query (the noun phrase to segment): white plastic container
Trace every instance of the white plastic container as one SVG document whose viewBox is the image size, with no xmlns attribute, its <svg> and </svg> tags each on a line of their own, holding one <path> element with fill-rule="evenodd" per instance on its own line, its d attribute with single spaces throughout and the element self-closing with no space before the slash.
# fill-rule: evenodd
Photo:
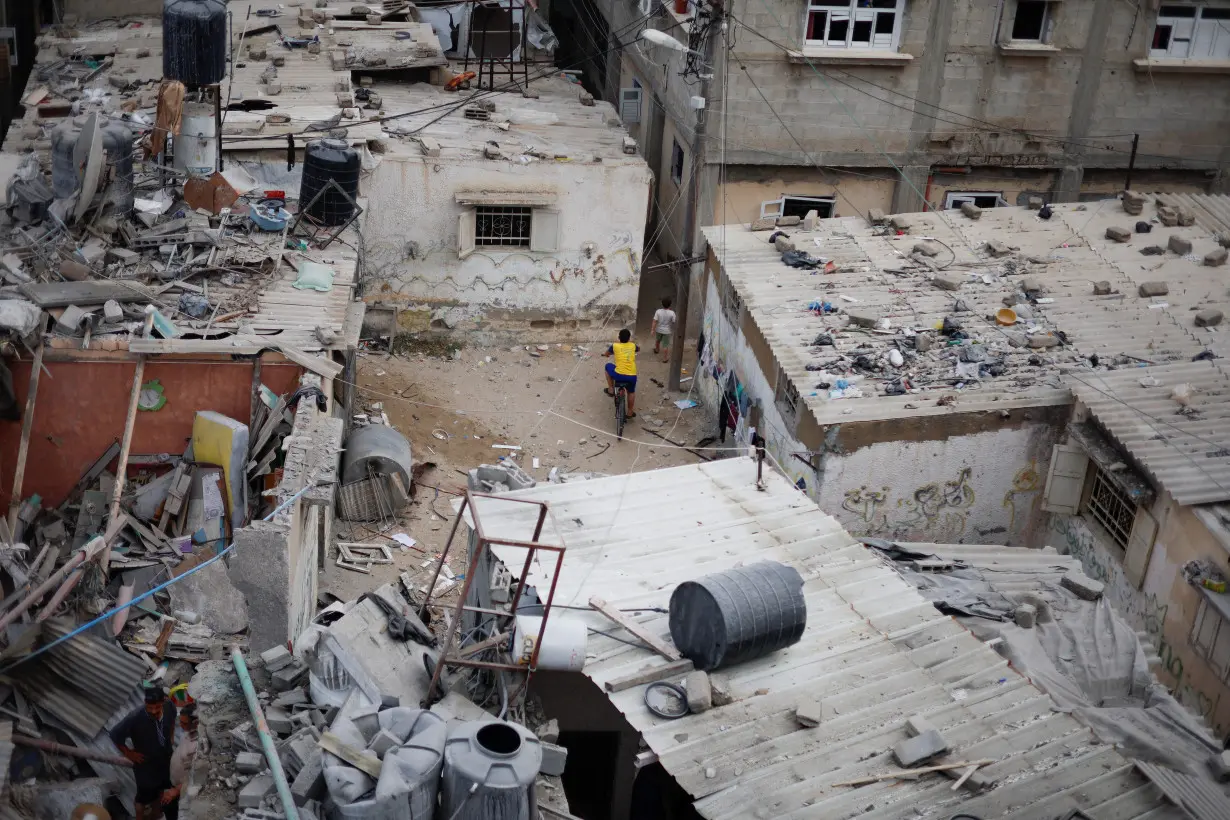
<svg viewBox="0 0 1230 820">
<path fill-rule="evenodd" d="M 183 111 L 180 135 L 174 138 L 174 167 L 191 175 L 205 177 L 210 176 L 216 169 L 218 143 L 217 124 L 213 107 L 210 103 L 185 103 Z"/>
<path fill-rule="evenodd" d="M 584 622 L 578 619 L 555 615 L 548 620 L 537 660 L 537 668 L 564 671 L 580 671 L 584 666 L 586 658 L 587 630 Z M 513 651 L 518 664 L 528 666 L 533 656 L 534 649 L 543 620 L 540 616 L 517 615 Z"/>
</svg>

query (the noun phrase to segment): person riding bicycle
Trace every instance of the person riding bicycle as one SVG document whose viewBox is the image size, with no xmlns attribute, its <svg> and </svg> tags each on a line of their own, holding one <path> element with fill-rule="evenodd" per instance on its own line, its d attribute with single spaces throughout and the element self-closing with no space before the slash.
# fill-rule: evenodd
<svg viewBox="0 0 1230 820">
<path fill-rule="evenodd" d="M 617 383 L 626 389 L 628 395 L 627 408 L 627 418 L 635 418 L 635 394 L 637 378 L 636 355 L 640 350 L 639 345 L 631 341 L 631 332 L 623 328 L 619 333 L 619 341 L 611 344 L 603 355 L 614 357 L 614 362 L 607 363 L 605 368 L 608 387 L 604 392 L 609 396 L 615 396 L 614 388 Z"/>
</svg>

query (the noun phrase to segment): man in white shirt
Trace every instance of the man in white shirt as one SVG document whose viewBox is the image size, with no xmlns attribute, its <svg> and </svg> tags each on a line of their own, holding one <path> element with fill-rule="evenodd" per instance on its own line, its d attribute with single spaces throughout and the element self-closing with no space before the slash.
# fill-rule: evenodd
<svg viewBox="0 0 1230 820">
<path fill-rule="evenodd" d="M 662 362 L 668 362 L 674 325 L 676 321 L 676 314 L 671 308 L 672 301 L 669 297 L 665 297 L 661 300 L 662 308 L 655 312 L 651 328 L 651 334 L 655 339 L 654 354 L 662 353 Z"/>
</svg>

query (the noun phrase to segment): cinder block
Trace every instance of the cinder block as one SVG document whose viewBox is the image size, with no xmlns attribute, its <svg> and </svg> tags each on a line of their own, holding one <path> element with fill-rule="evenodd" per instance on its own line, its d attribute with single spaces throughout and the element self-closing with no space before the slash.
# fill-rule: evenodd
<svg viewBox="0 0 1230 820">
<path fill-rule="evenodd" d="M 291 794 L 297 806 L 304 806 L 308 801 L 321 799 L 325 796 L 326 784 L 323 773 L 323 759 L 318 749 L 317 752 L 305 761 L 291 784 Z"/>
<path fill-rule="evenodd" d="M 289 709 L 295 705 L 308 703 L 308 699 L 306 691 L 302 688 L 297 688 L 282 693 L 273 699 L 272 704 L 285 709 Z"/>
<path fill-rule="evenodd" d="M 944 252 L 944 247 L 939 243 L 932 240 L 924 240 L 914 244 L 913 248 L 913 252 L 921 254 L 928 257 L 935 257 Z"/>
<path fill-rule="evenodd" d="M 289 714 L 283 708 L 271 706 L 265 710 L 266 721 L 270 730 L 280 735 L 287 735 L 294 731 L 294 725 Z"/>
<path fill-rule="evenodd" d="M 1096 600 L 1102 596 L 1104 589 L 1104 584 L 1088 577 L 1078 570 L 1073 570 L 1062 576 L 1061 585 L 1085 600 Z"/>
<path fill-rule="evenodd" d="M 1192 253 L 1192 241 L 1186 238 L 1178 235 L 1173 235 L 1169 238 L 1168 245 L 1169 250 L 1178 255 L 1186 255 Z"/>
<path fill-rule="evenodd" d="M 712 691 L 708 674 L 703 671 L 697 670 L 689 673 L 685 678 L 684 684 L 687 695 L 687 702 L 691 713 L 702 713 L 711 708 L 713 704 Z"/>
<path fill-rule="evenodd" d="M 280 645 L 271 648 L 261 653 L 261 657 L 266 669 L 271 673 L 275 672 L 289 665 L 295 661 L 293 654 L 284 646 Z"/>
<path fill-rule="evenodd" d="M 1017 625 L 1022 628 L 1033 628 L 1035 624 L 1037 616 L 1037 608 L 1029 604 L 1024 604 L 1017 607 L 1014 613 L 1014 619 Z"/>
<path fill-rule="evenodd" d="M 242 774 L 257 774 L 265 768 L 266 761 L 262 754 L 255 752 L 242 752 L 235 756 L 235 767 L 236 771 Z"/>
<path fill-rule="evenodd" d="M 949 291 L 956 291 L 961 288 L 963 281 L 956 277 L 938 275 L 932 278 L 931 283 L 938 289 Z"/>
<path fill-rule="evenodd" d="M 269 774 L 258 774 L 238 793 L 236 805 L 240 808 L 258 808 L 266 796 L 273 792 L 275 786 L 273 776 Z"/>
<path fill-rule="evenodd" d="M 1196 327 L 1212 327 L 1220 324 L 1223 318 L 1223 311 L 1216 309 L 1207 309 L 1198 312 L 1194 318 Z"/>
<path fill-rule="evenodd" d="M 1131 231 L 1125 228 L 1116 226 L 1111 226 L 1106 229 L 1105 237 L 1119 243 L 1126 243 L 1130 241 L 1131 235 Z"/>
<path fill-rule="evenodd" d="M 922 715 L 915 715 L 907 719 L 906 724 L 906 728 L 907 734 L 911 737 L 915 737 L 929 731 L 938 731 L 937 727 L 927 718 Z"/>
<path fill-rule="evenodd" d="M 795 227 L 801 224 L 801 218 L 797 216 L 782 216 L 777 218 L 777 227 Z"/>
<path fill-rule="evenodd" d="M 836 711 L 822 700 L 808 699 L 797 704 L 795 710 L 795 719 L 802 727 L 813 728 L 836 716 Z"/>
<path fill-rule="evenodd" d="M 1141 284 L 1138 289 L 1138 293 L 1142 297 L 1164 296 L 1168 294 L 1168 283 L 1161 281 L 1149 281 Z"/>
<path fill-rule="evenodd" d="M 551 776 L 561 776 L 565 770 L 567 759 L 567 748 L 550 743 L 541 743 L 542 759 L 540 766 L 540 773 Z"/>
<path fill-rule="evenodd" d="M 1110 282 L 1105 280 L 1094 282 L 1093 289 L 1094 295 L 1109 295 L 1112 291 L 1112 287 Z"/>
<path fill-rule="evenodd" d="M 850 325 L 858 327 L 873 328 L 875 327 L 879 317 L 873 314 L 855 311 L 848 311 L 847 314 L 849 318 Z"/>
<path fill-rule="evenodd" d="M 901 766 L 905 768 L 916 767 L 948 750 L 947 742 L 939 732 L 933 729 L 928 730 L 916 736 L 900 742 L 894 748 L 894 754 Z"/>
<path fill-rule="evenodd" d="M 977 220 L 981 218 L 982 214 L 982 209 L 971 202 L 963 202 L 960 209 L 965 216 L 972 220 Z"/>
<path fill-rule="evenodd" d="M 307 667 L 296 659 L 292 664 L 278 670 L 272 674 L 272 689 L 277 692 L 284 692 L 297 687 L 304 681 L 307 675 Z"/>
<path fill-rule="evenodd" d="M 1230 254 L 1226 247 L 1220 247 L 1211 251 L 1204 256 L 1203 262 L 1205 266 L 1218 267 L 1225 265 Z"/>
<path fill-rule="evenodd" d="M 760 231 L 773 229 L 776 225 L 776 218 L 763 218 L 755 220 L 751 223 L 750 228 L 751 231 Z"/>
<path fill-rule="evenodd" d="M 398 737 L 390 731 L 382 729 L 369 742 L 367 748 L 382 759 L 389 750 L 400 746 L 400 741 Z"/>
<path fill-rule="evenodd" d="M 869 223 L 874 226 L 882 225 L 887 222 L 887 216 L 883 211 L 877 208 L 873 208 L 868 211 L 867 218 Z"/>
</svg>

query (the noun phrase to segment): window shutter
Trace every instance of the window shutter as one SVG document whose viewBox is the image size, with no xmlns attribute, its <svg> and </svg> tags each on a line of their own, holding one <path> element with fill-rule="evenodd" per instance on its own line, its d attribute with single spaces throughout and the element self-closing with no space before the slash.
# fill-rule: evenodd
<svg viewBox="0 0 1230 820">
<path fill-rule="evenodd" d="M 558 248 L 559 220 L 559 211 L 540 209 L 533 209 L 532 222 L 530 238 L 530 250 L 536 252 L 555 252 Z"/>
<path fill-rule="evenodd" d="M 476 237 L 475 214 L 472 209 L 468 209 L 459 215 L 458 248 L 458 259 L 465 259 L 474 252 L 476 245 Z"/>
<path fill-rule="evenodd" d="M 1084 451 L 1080 447 L 1069 445 L 1054 445 L 1042 507 L 1045 511 L 1075 516 L 1078 512 L 1089 460 Z"/>
<path fill-rule="evenodd" d="M 1128 578 L 1135 587 L 1140 588 L 1147 570 L 1157 531 L 1157 522 L 1146 508 L 1140 507 L 1137 511 L 1125 554 L 1124 569 Z"/>
<path fill-rule="evenodd" d="M 770 218 L 780 216 L 782 213 L 784 205 L 784 198 L 761 202 L 761 218 Z"/>
<path fill-rule="evenodd" d="M 628 88 L 620 90 L 620 113 L 622 121 L 626 123 L 639 123 L 641 119 L 642 89 L 638 88 Z"/>
</svg>

